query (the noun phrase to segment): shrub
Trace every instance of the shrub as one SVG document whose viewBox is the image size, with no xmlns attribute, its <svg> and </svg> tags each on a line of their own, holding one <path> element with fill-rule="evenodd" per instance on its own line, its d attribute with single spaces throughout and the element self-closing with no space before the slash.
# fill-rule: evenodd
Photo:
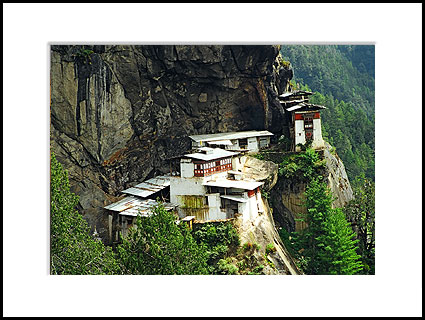
<svg viewBox="0 0 425 320">
<path fill-rule="evenodd" d="M 137 216 L 135 227 L 131 228 L 127 237 L 123 238 L 123 242 L 117 247 L 119 260 L 123 266 L 126 274 L 208 274 L 207 257 L 204 246 L 197 244 L 191 233 L 190 229 L 185 225 L 177 225 L 175 215 L 165 210 L 162 203 L 160 203 L 152 209 L 152 215 L 148 218 Z"/>
<path fill-rule="evenodd" d="M 230 262 L 232 261 L 228 258 L 229 259 L 220 259 L 217 264 L 217 271 L 219 274 L 223 274 L 232 275 L 238 274 L 239 269 L 237 269 L 239 268 Z"/>
<path fill-rule="evenodd" d="M 296 163 L 292 162 L 279 169 L 279 173 L 287 178 L 290 178 L 294 176 L 299 169 L 298 165 Z"/>
<path fill-rule="evenodd" d="M 264 265 L 260 265 L 256 267 L 255 267 L 253 271 L 249 272 L 248 271 L 248 275 L 260 275 L 262 270 L 264 269 Z"/>
<path fill-rule="evenodd" d="M 240 243 L 238 232 L 230 222 L 216 224 L 212 223 L 206 223 L 193 232 L 193 236 L 197 243 L 205 248 L 207 256 L 207 263 L 208 263 L 210 272 L 214 274 L 221 274 L 221 270 L 218 265 L 219 261 L 227 256 L 230 252 L 238 247 Z"/>
<path fill-rule="evenodd" d="M 244 243 L 243 246 L 243 250 L 245 251 L 249 251 L 253 248 L 253 244 L 250 242 L 246 242 L 248 243 Z"/>
<path fill-rule="evenodd" d="M 264 160 L 264 154 L 260 153 L 258 153 L 251 156 L 259 160 Z"/>
<path fill-rule="evenodd" d="M 320 175 L 321 171 L 325 166 L 325 160 L 321 160 L 319 155 L 314 149 L 308 148 L 305 152 L 301 152 L 294 154 L 286 155 L 282 160 L 279 166 L 279 175 L 284 176 L 287 178 L 299 178 L 307 182 L 311 180 L 314 177 Z"/>
<path fill-rule="evenodd" d="M 266 255 L 276 252 L 277 249 L 276 248 L 273 243 L 269 243 L 268 245 L 267 243 L 266 250 Z"/>
</svg>

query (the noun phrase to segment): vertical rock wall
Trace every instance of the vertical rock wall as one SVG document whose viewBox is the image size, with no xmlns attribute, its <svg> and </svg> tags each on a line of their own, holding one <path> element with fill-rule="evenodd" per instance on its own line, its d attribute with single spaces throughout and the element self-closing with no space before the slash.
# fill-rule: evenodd
<svg viewBox="0 0 425 320">
<path fill-rule="evenodd" d="M 168 170 L 168 158 L 183 154 L 191 145 L 187 135 L 246 130 L 269 130 L 279 136 L 284 130 L 284 116 L 277 97 L 286 87 L 293 73 L 280 64 L 278 57 L 279 46 L 187 45 L 83 45 L 53 45 L 51 51 L 51 149 L 69 172 L 72 191 L 80 196 L 79 208 L 94 229 L 95 224 L 101 236 L 106 236 L 107 224 L 101 208 L 114 201 L 121 191 L 140 181 Z"/>
</svg>

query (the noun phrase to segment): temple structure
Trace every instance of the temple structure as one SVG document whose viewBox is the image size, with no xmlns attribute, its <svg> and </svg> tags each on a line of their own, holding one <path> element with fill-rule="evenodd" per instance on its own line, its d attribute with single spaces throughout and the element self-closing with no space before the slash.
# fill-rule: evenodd
<svg viewBox="0 0 425 320">
<path fill-rule="evenodd" d="M 323 106 L 309 103 L 309 96 L 314 93 L 307 91 L 296 91 L 285 93 L 279 96 L 280 102 L 284 109 L 289 124 L 289 128 L 291 143 L 291 150 L 296 151 L 301 151 L 301 145 L 310 144 L 313 149 L 319 149 L 324 148 L 324 141 L 322 137 L 320 111 L 326 108 Z"/>
</svg>

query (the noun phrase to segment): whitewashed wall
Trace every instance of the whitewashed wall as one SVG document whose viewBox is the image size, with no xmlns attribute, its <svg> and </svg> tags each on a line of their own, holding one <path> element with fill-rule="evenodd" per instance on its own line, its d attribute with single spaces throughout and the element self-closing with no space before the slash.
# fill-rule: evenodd
<svg viewBox="0 0 425 320">
<path fill-rule="evenodd" d="M 249 212 L 250 219 L 253 220 L 258 216 L 258 212 L 257 201 L 256 196 L 251 196 L 253 197 L 248 198 Z"/>
<path fill-rule="evenodd" d="M 240 156 L 238 157 L 233 157 L 232 160 L 232 170 L 237 171 L 242 171 L 243 168 L 247 158 L 246 156 Z"/>
<path fill-rule="evenodd" d="M 322 137 L 321 124 L 321 120 L 320 118 L 318 119 L 313 119 L 313 138 L 314 138 L 312 146 L 314 148 L 320 148 L 324 147 L 324 141 Z"/>
<path fill-rule="evenodd" d="M 227 177 L 227 171 L 222 171 L 224 172 L 215 173 L 211 175 L 203 177 L 203 182 L 208 182 L 206 181 L 214 180 L 219 178 L 223 178 Z"/>
<path fill-rule="evenodd" d="M 231 140 L 232 144 L 231 146 L 226 145 L 225 148 L 227 150 L 235 150 L 239 149 L 239 140 L 235 139 L 236 140 Z"/>
<path fill-rule="evenodd" d="M 221 219 L 226 219 L 226 212 L 221 212 L 220 208 L 221 202 L 220 195 L 219 193 L 215 193 L 213 194 L 208 194 L 208 196 L 209 215 L 208 219 L 212 220 Z"/>
<path fill-rule="evenodd" d="M 259 151 L 259 147 L 258 138 L 256 137 L 251 137 L 247 139 L 248 143 L 247 147 L 250 151 L 254 152 L 258 152 Z"/>
<path fill-rule="evenodd" d="M 187 178 L 183 179 L 179 177 L 170 177 L 170 202 L 175 204 L 179 204 L 177 195 L 206 195 L 206 187 L 202 185 L 203 181 L 203 177 L 199 177 Z"/>
<path fill-rule="evenodd" d="M 321 119 L 313 119 L 313 139 L 312 148 L 316 149 L 324 147 L 324 141 L 322 136 L 321 125 Z M 306 141 L 305 137 L 304 122 L 303 120 L 296 120 L 295 123 L 295 145 L 300 144 L 298 143 L 304 144 Z M 300 151 L 301 149 L 302 148 L 296 147 L 296 151 Z"/>
<path fill-rule="evenodd" d="M 180 166 L 180 173 L 182 178 L 189 178 L 194 177 L 194 163 L 189 159 L 181 159 Z"/>
<path fill-rule="evenodd" d="M 248 202 L 241 202 L 239 203 L 238 204 L 238 213 L 242 214 L 243 223 L 249 220 L 250 219 L 250 215 Z"/>
<path fill-rule="evenodd" d="M 303 144 L 306 142 L 305 137 L 304 125 L 304 121 L 302 120 L 295 120 L 295 146 L 300 143 Z M 296 151 L 299 151 L 299 147 L 298 150 Z"/>
</svg>

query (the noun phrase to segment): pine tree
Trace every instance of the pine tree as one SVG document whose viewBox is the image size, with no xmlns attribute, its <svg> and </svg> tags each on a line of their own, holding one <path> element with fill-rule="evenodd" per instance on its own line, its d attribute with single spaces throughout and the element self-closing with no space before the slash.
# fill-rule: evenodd
<svg viewBox="0 0 425 320">
<path fill-rule="evenodd" d="M 346 220 L 343 212 L 340 208 L 332 209 L 332 195 L 330 190 L 324 182 L 314 177 L 306 188 L 306 204 L 308 213 L 305 220 L 309 226 L 301 233 L 299 241 L 303 244 L 305 249 L 304 254 L 308 262 L 305 271 L 308 274 L 357 274 L 362 268 L 360 257 L 356 252 L 356 244 L 355 235 L 351 229 L 350 225 Z"/>
<path fill-rule="evenodd" d="M 50 244 L 50 252 L 51 274 L 113 274 L 120 273 L 119 267 L 110 248 L 106 248 L 100 240 L 95 240 L 90 234 L 90 229 L 87 223 L 75 208 L 79 200 L 78 196 L 71 192 L 68 177 L 68 173 L 57 160 L 53 152 L 51 153 L 50 202 L 51 215 Z"/>
<path fill-rule="evenodd" d="M 375 184 L 367 179 L 360 179 L 356 184 L 360 186 L 355 189 L 354 199 L 348 203 L 344 210 L 347 220 L 350 221 L 353 228 L 359 241 L 359 248 L 364 264 L 364 272 L 368 274 L 375 274 Z"/>
</svg>

